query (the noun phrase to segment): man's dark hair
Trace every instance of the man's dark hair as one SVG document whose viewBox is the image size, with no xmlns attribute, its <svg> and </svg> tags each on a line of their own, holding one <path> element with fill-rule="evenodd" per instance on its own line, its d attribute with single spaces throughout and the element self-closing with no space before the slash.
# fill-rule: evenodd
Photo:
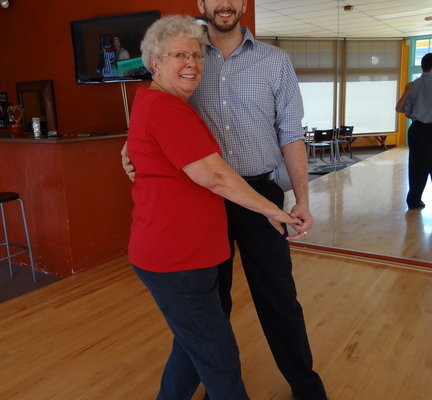
<svg viewBox="0 0 432 400">
<path fill-rule="evenodd" d="M 422 58 L 421 63 L 421 65 L 423 72 L 427 72 L 431 70 L 432 68 L 432 53 L 428 53 Z"/>
</svg>

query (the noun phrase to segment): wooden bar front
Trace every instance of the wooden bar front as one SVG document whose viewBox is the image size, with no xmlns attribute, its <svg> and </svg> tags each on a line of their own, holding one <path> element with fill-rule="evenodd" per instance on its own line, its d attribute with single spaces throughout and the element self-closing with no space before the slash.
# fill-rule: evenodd
<svg viewBox="0 0 432 400">
<path fill-rule="evenodd" d="M 65 277 L 127 253 L 132 204 L 130 196 L 130 183 L 121 166 L 120 151 L 126 139 L 126 135 L 102 136 L 48 139 L 18 138 L 0 138 L 0 191 L 10 191 L 19 193 L 25 204 L 36 269 L 60 277 Z M 17 209 L 14 203 L 6 204 L 11 240 L 25 243 Z M 28 258 L 19 256 L 18 264 L 29 267 Z"/>
</svg>

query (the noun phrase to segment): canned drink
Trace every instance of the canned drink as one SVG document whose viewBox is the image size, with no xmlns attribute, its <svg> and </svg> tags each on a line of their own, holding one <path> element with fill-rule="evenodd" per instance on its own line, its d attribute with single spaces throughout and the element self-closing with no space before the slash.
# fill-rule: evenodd
<svg viewBox="0 0 432 400">
<path fill-rule="evenodd" d="M 32 126 L 34 134 L 34 137 L 40 137 L 41 133 L 40 122 L 40 118 L 38 117 L 33 117 L 32 120 Z"/>
</svg>

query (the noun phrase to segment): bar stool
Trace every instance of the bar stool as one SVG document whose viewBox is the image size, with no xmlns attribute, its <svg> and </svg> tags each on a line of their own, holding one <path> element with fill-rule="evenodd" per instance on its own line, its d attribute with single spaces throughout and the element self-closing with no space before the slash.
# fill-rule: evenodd
<svg viewBox="0 0 432 400">
<path fill-rule="evenodd" d="M 13 277 L 12 264 L 11 259 L 16 256 L 28 252 L 31 266 L 32 270 L 33 281 L 36 282 L 35 267 L 34 265 L 31 247 L 26 219 L 23 202 L 20 198 L 18 193 L 12 192 L 0 192 L 0 207 L 2 219 L 5 242 L 0 244 L 0 246 L 5 246 L 7 257 L 0 258 L 0 262 L 8 259 L 8 261 L 10 276 Z M 20 244 L 9 242 L 6 220 L 5 215 L 5 211 L 4 204 L 13 201 L 18 201 L 20 204 L 23 224 L 27 243 L 27 246 Z M 22 250 L 15 253 L 11 253 L 11 247 L 16 247 L 22 249 Z"/>
</svg>

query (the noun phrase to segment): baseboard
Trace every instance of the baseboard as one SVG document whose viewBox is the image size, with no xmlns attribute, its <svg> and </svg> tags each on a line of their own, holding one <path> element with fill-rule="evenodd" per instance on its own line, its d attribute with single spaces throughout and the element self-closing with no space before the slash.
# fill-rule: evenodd
<svg viewBox="0 0 432 400">
<path fill-rule="evenodd" d="M 316 252 L 323 252 L 341 256 L 345 255 L 346 256 L 370 260 L 378 262 L 383 262 L 387 264 L 391 264 L 427 270 L 432 271 L 432 262 L 427 260 L 413 259 L 382 254 L 371 252 L 335 247 L 293 241 L 289 243 L 294 249 L 305 250 L 310 250 Z"/>
</svg>

